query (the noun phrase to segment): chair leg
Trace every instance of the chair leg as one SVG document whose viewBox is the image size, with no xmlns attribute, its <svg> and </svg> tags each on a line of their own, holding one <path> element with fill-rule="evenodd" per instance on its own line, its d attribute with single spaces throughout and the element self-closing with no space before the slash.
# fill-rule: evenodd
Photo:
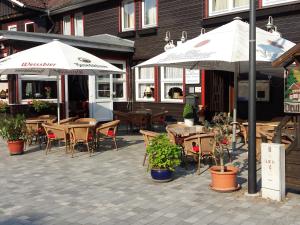
<svg viewBox="0 0 300 225">
<path fill-rule="evenodd" d="M 116 140 L 115 136 L 113 139 L 115 147 L 115 150 L 118 150 Z"/>
<path fill-rule="evenodd" d="M 146 161 L 147 155 L 147 153 L 145 153 L 144 156 L 143 164 L 142 165 L 144 166 Z"/>
<path fill-rule="evenodd" d="M 51 140 L 49 139 L 47 140 L 46 153 L 45 151 L 46 155 L 49 153 L 51 146 Z"/>
<path fill-rule="evenodd" d="M 89 154 L 90 158 L 91 156 L 91 152 L 89 147 L 89 143 L 87 143 L 89 142 L 85 143 L 87 147 Z"/>
<path fill-rule="evenodd" d="M 200 173 L 201 159 L 201 154 L 199 153 L 198 163 L 197 174 L 198 175 L 202 174 Z"/>
</svg>

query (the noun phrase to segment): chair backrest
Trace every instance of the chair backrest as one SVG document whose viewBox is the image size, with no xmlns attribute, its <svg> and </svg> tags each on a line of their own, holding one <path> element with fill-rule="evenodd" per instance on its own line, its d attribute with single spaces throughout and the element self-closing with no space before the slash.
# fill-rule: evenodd
<svg viewBox="0 0 300 225">
<path fill-rule="evenodd" d="M 70 130 L 71 136 L 70 136 L 72 141 L 76 143 L 76 142 L 81 141 L 87 142 L 89 137 L 89 128 L 87 127 L 72 127 Z"/>
<path fill-rule="evenodd" d="M 152 139 L 159 135 L 159 133 L 146 130 L 140 130 L 140 132 L 143 136 L 146 147 L 149 145 Z"/>
<path fill-rule="evenodd" d="M 57 118 L 55 115 L 41 115 L 37 118 L 41 119 L 45 119 L 46 123 L 52 123 L 56 122 Z"/>
<path fill-rule="evenodd" d="M 140 126 L 145 126 L 147 123 L 148 116 L 145 114 L 133 114 L 131 118 L 130 116 L 130 120 L 133 125 Z"/>
<path fill-rule="evenodd" d="M 167 134 L 167 135 L 169 139 L 172 144 L 176 144 L 176 135 L 167 128 L 169 127 L 166 128 Z"/>
<path fill-rule="evenodd" d="M 121 120 L 116 120 L 102 124 L 96 129 L 96 133 L 101 133 L 105 135 L 107 135 L 109 130 L 113 130 L 114 135 L 116 134 L 118 125 L 119 125 L 120 121 Z"/>
<path fill-rule="evenodd" d="M 78 119 L 78 117 L 70 117 L 62 120 L 60 120 L 60 124 L 64 124 L 70 122 L 72 122 Z"/>
<path fill-rule="evenodd" d="M 166 116 L 168 112 L 169 111 L 163 111 L 165 112 L 160 112 L 155 114 L 151 116 L 151 122 L 154 123 L 164 123 Z"/>
<path fill-rule="evenodd" d="M 76 119 L 75 122 L 81 122 L 86 123 L 84 122 L 89 123 L 95 123 L 98 121 L 94 118 L 78 118 L 80 119 Z"/>
<path fill-rule="evenodd" d="M 62 126 L 54 124 L 46 123 L 41 125 L 44 127 L 44 128 L 47 135 L 47 136 L 51 134 L 54 134 L 55 136 L 55 138 L 60 139 L 66 139 L 67 134 L 66 130 Z"/>
<path fill-rule="evenodd" d="M 125 112 L 117 111 L 113 111 L 114 117 L 116 120 L 120 120 L 122 122 L 126 122 L 126 123 L 130 121 L 129 115 Z"/>
<path fill-rule="evenodd" d="M 194 135 L 190 137 L 184 139 L 184 149 L 186 153 L 191 152 L 195 152 L 195 147 L 196 147 L 200 148 L 197 150 L 203 154 L 214 154 L 216 145 L 214 133 L 210 133 L 208 134 L 200 134 Z"/>
<path fill-rule="evenodd" d="M 41 127 L 41 124 L 39 123 L 26 123 L 26 125 L 27 133 L 30 134 L 37 133 Z"/>
</svg>

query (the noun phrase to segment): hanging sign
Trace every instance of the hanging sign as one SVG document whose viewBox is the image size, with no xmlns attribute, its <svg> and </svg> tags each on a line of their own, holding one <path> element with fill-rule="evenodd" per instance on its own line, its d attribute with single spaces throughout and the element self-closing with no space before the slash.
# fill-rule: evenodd
<svg viewBox="0 0 300 225">
<path fill-rule="evenodd" d="M 284 112 L 287 113 L 300 113 L 300 68 L 294 68 L 287 71 L 286 70 L 285 77 L 285 81 L 284 100 Z"/>
<path fill-rule="evenodd" d="M 186 69 L 185 74 L 186 78 L 185 82 L 186 80 L 186 84 L 200 84 L 200 73 L 199 69 L 189 70 L 191 69 Z"/>
</svg>

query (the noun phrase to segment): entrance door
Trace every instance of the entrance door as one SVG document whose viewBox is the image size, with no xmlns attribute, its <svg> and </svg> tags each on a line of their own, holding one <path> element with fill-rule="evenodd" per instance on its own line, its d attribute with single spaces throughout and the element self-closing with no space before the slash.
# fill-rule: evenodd
<svg viewBox="0 0 300 225">
<path fill-rule="evenodd" d="M 89 98 L 90 106 L 90 117 L 96 118 L 98 122 L 99 121 L 109 121 L 113 119 L 113 83 L 112 74 L 106 74 L 108 75 L 90 76 L 89 77 L 89 87 L 90 93 Z"/>
</svg>

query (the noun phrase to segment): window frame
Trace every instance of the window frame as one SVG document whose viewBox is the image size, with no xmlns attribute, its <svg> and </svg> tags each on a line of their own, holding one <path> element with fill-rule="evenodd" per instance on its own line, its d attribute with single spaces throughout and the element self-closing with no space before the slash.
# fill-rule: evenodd
<svg viewBox="0 0 300 225">
<path fill-rule="evenodd" d="M 72 35 L 72 19 L 71 15 L 67 15 L 63 17 L 62 22 L 62 34 L 65 35 Z M 70 31 L 69 34 L 65 34 L 65 26 L 66 28 L 65 23 L 65 18 L 69 18 L 70 27 Z"/>
<path fill-rule="evenodd" d="M 121 31 L 123 32 L 130 31 L 134 31 L 136 28 L 136 21 L 135 23 L 136 17 L 136 4 L 135 0 L 124 0 L 122 1 L 121 2 L 121 8 L 120 12 L 121 11 L 120 15 L 121 19 Z M 133 12 L 133 27 L 131 28 L 125 28 L 124 25 L 124 5 L 132 2 L 133 4 L 134 9 Z"/>
<path fill-rule="evenodd" d="M 139 77 L 142 68 L 135 68 L 135 98 L 136 102 L 154 102 L 156 101 L 155 97 L 155 93 L 154 92 L 154 97 L 150 98 L 140 98 L 139 96 L 140 92 L 139 87 L 140 84 L 150 84 L 152 87 L 152 83 L 155 89 L 158 88 L 155 81 L 156 78 L 155 73 L 155 67 L 151 67 L 153 70 L 153 79 L 140 79 Z"/>
<path fill-rule="evenodd" d="M 25 22 L 24 25 L 24 31 L 27 32 L 28 32 L 27 29 L 27 25 L 32 24 L 33 24 L 33 32 L 35 32 L 35 23 L 31 21 L 29 22 Z"/>
<path fill-rule="evenodd" d="M 151 24 L 147 25 L 145 23 L 145 0 L 143 0 L 141 1 L 142 7 L 140 8 L 142 8 L 141 12 L 142 20 L 141 18 L 142 28 L 146 29 L 144 28 L 148 28 L 157 27 L 158 25 L 158 0 L 154 0 L 156 3 L 156 13 L 155 24 Z"/>
<path fill-rule="evenodd" d="M 16 31 L 18 31 L 17 24 L 9 24 L 11 25 L 7 25 L 7 30 L 9 31 L 13 31 L 15 30 L 11 30 L 11 28 L 15 27 L 16 28 L 15 32 Z"/>
<path fill-rule="evenodd" d="M 37 75 L 19 75 L 18 80 L 18 84 L 19 102 L 22 104 L 28 104 L 28 101 L 36 100 L 33 98 L 27 99 L 23 99 L 22 93 L 22 81 L 53 81 L 57 82 L 57 77 L 55 76 L 46 76 L 48 77 Z M 42 99 L 37 99 L 39 100 L 46 101 L 52 103 L 57 103 L 57 98 L 52 98 L 50 99 L 44 98 Z M 61 94 L 62 89 L 61 86 L 61 77 L 59 77 L 59 90 Z M 60 102 L 62 102 L 62 95 L 60 94 Z M 57 86 L 57 83 L 56 84 Z"/>
<path fill-rule="evenodd" d="M 184 99 L 171 99 L 165 98 L 165 85 L 168 84 L 177 83 L 182 85 L 183 96 L 185 95 L 184 90 L 185 82 L 184 84 L 185 69 L 183 68 L 179 68 L 177 69 L 182 69 L 182 78 L 180 79 L 166 79 L 164 75 L 166 74 L 166 71 L 167 67 L 161 67 L 160 72 L 161 90 L 161 102 L 172 103 L 184 103 Z"/>
<path fill-rule="evenodd" d="M 127 73 L 123 73 L 124 74 L 120 74 L 124 77 L 122 78 L 113 78 L 113 75 L 115 74 L 106 74 L 109 75 L 105 80 L 105 83 L 110 83 L 110 76 L 112 76 L 112 89 L 111 91 L 114 96 L 114 90 L 113 90 L 115 81 L 117 83 L 123 83 L 123 96 L 122 98 L 112 97 L 113 102 L 126 102 L 127 100 Z M 123 66 L 123 71 L 126 72 L 127 68 L 126 65 L 126 61 L 120 60 L 105 60 L 108 62 L 112 64 L 122 64 Z M 96 86 L 95 87 L 95 98 L 98 100 L 104 100 L 108 98 L 99 98 L 98 95 L 98 76 L 96 76 L 95 81 Z"/>
<path fill-rule="evenodd" d="M 75 13 L 73 19 L 74 20 L 73 24 L 74 28 L 73 27 L 74 32 L 74 36 L 84 36 L 84 16 L 82 12 L 77 12 L 79 13 Z M 78 15 L 81 15 L 82 23 L 82 35 L 78 35 L 76 34 L 77 32 L 77 28 L 76 23 L 77 19 L 76 19 Z M 72 30 L 72 26 L 71 27 L 71 32 Z M 70 24 L 72 25 L 72 23 Z"/>
<path fill-rule="evenodd" d="M 297 0 L 260 0 L 262 1 L 261 3 L 262 7 L 266 7 L 279 5 L 288 4 L 291 2 L 291 3 L 295 2 L 295 3 L 299 1 Z M 272 2 L 274 1 L 279 1 L 277 2 Z M 271 2 L 268 2 L 269 1 Z"/>
<path fill-rule="evenodd" d="M 209 17 L 214 16 L 215 16 L 231 13 L 242 11 L 249 10 L 250 8 L 249 9 L 249 4 L 246 5 L 248 6 L 243 6 L 234 8 L 233 5 L 234 0 L 228 0 L 229 2 L 229 6 L 226 10 L 213 12 L 212 9 L 212 1 L 214 0 L 208 0 L 208 15 Z"/>
</svg>

